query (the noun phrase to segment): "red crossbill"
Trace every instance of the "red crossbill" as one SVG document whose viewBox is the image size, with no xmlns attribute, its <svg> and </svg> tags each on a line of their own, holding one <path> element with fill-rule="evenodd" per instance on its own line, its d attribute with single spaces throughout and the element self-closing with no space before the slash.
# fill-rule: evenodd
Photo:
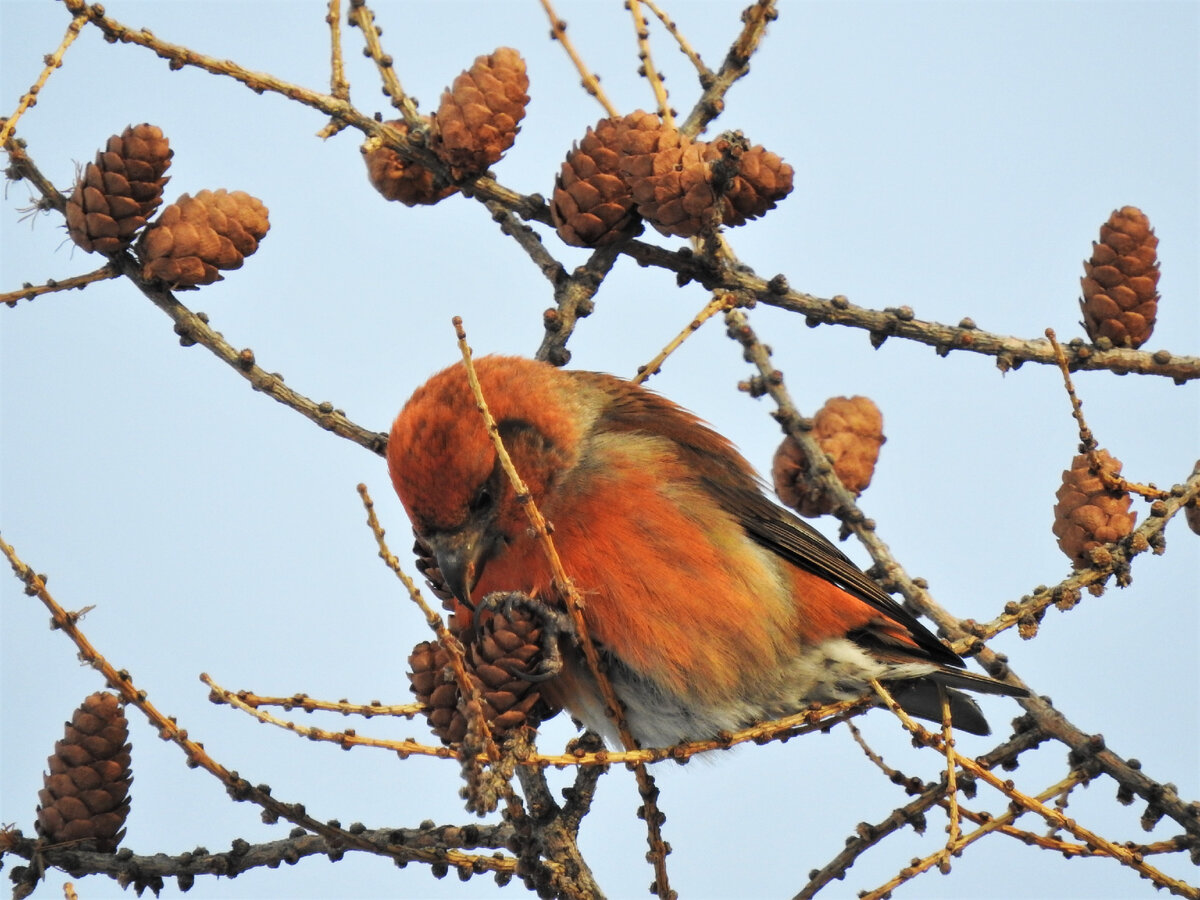
<svg viewBox="0 0 1200 900">
<path fill-rule="evenodd" d="M 645 747 L 702 739 L 801 710 L 812 702 L 832 702 L 868 694 L 872 678 L 890 684 L 900 705 L 916 716 L 941 721 L 939 685 L 947 689 L 955 727 L 984 735 L 988 726 L 976 704 L 954 687 L 1021 696 L 1025 691 L 964 670 L 962 660 L 813 528 L 766 497 L 751 466 L 730 443 L 689 412 L 648 389 L 606 374 L 563 370 L 528 359 L 492 356 L 476 361 L 481 386 L 509 453 L 537 505 L 551 524 L 560 560 L 585 601 L 583 615 L 635 738 Z M 414 393 L 393 424 L 386 453 L 392 482 L 418 534 L 432 550 L 448 589 L 468 608 L 493 591 L 519 591 L 561 609 L 549 564 L 491 444 L 461 363 L 438 373 Z M 562 671 L 540 689 L 586 725 L 613 738 L 599 691 L 579 649 L 564 638 Z"/>
</svg>

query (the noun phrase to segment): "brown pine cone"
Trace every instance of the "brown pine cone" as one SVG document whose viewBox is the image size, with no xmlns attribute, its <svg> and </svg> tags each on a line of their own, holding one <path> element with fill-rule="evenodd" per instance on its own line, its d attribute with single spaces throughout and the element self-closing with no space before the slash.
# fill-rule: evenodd
<svg viewBox="0 0 1200 900">
<path fill-rule="evenodd" d="M 470 68 L 460 74 L 443 94 L 438 110 L 434 117 L 436 136 L 433 146 L 434 152 L 448 164 L 455 181 L 475 177 L 500 160 L 504 152 L 513 144 L 530 97 L 526 93 L 529 83 L 524 60 L 516 50 L 502 46 L 489 55 L 478 57 Z"/>
<path fill-rule="evenodd" d="M 194 198 L 185 193 L 168 206 L 140 238 L 136 249 L 143 266 L 143 276 L 148 279 L 158 279 L 173 288 L 210 284 L 223 278 L 217 271 L 241 268 L 246 256 L 253 254 L 269 229 L 268 210 L 259 200 L 241 191 L 228 192 L 220 188 L 216 191 L 202 190 Z"/>
<path fill-rule="evenodd" d="M 654 158 L 658 153 L 677 148 L 688 141 L 678 130 L 666 127 L 658 114 L 638 110 L 621 118 L 610 120 L 613 124 L 613 136 L 607 143 L 616 148 L 621 158 L 618 165 L 620 174 L 628 179 L 646 178 L 653 173 Z"/>
<path fill-rule="evenodd" d="M 173 155 L 167 139 L 158 127 L 148 124 L 127 127 L 122 134 L 110 137 L 104 150 L 98 152 L 94 162 L 87 164 L 67 203 L 66 215 L 69 234 L 74 242 L 88 252 L 116 253 L 126 248 L 137 231 L 143 227 L 161 203 L 163 186 L 169 179 L 164 174 Z"/>
<path fill-rule="evenodd" d="M 1127 206 L 1113 212 L 1106 224 L 1101 227 L 1101 241 L 1093 244 L 1093 257 L 1084 263 L 1086 275 L 1081 279 L 1083 297 L 1080 302 L 1085 330 L 1094 343 L 1105 336 L 1117 347 L 1139 348 L 1150 337 L 1155 323 L 1158 299 L 1157 284 L 1160 275 L 1156 249 L 1158 242 L 1146 216 L 1138 208 Z"/>
<path fill-rule="evenodd" d="M 781 158 L 757 145 L 752 147 L 740 133 L 730 133 L 711 143 L 693 142 L 651 116 L 658 132 L 655 136 L 645 113 L 639 113 L 638 129 L 631 130 L 620 169 L 635 198 L 637 211 L 666 236 L 691 237 L 712 226 L 715 206 L 720 200 L 720 225 L 737 226 L 768 211 L 792 190 L 793 170 Z"/>
<path fill-rule="evenodd" d="M 642 117 L 636 128 L 628 129 L 625 134 L 626 148 L 620 164 L 622 174 L 634 198 L 637 211 L 661 233 L 667 236 L 692 237 L 707 227 L 715 201 L 705 144 L 691 141 L 674 129 L 658 123 L 656 134 L 644 127 L 648 120 Z"/>
<path fill-rule="evenodd" d="M 583 139 L 569 152 L 557 178 L 550 208 L 553 221 L 560 237 L 569 245 L 585 247 L 604 246 L 637 235 L 642 229 L 640 218 L 634 208 L 633 195 L 620 173 L 621 147 L 627 129 L 623 128 L 621 119 L 607 118 L 597 123 L 595 129 L 589 128 Z"/>
<path fill-rule="evenodd" d="M 1116 541 L 1131 533 L 1137 518 L 1136 512 L 1130 512 L 1132 498 L 1127 492 L 1111 491 L 1105 488 L 1100 476 L 1091 471 L 1088 455 L 1082 454 L 1074 457 L 1070 469 L 1063 471 L 1062 484 L 1056 494 L 1055 517 L 1052 529 L 1063 552 L 1070 558 L 1075 569 L 1088 568 L 1092 563 L 1091 554 L 1094 548 Z M 1118 475 L 1123 465 L 1103 449 L 1096 452 L 1099 464 L 1112 475 Z"/>
<path fill-rule="evenodd" d="M 48 758 L 49 774 L 44 775 L 44 787 L 39 793 L 36 827 L 38 834 L 52 843 L 77 842 L 76 847 L 107 853 L 115 852 L 125 832 L 123 826 L 130 807 L 129 790 L 132 779 L 128 739 L 128 724 L 116 694 L 97 692 L 88 697 L 66 725 L 64 739 L 56 742 L 54 754 Z"/>
<path fill-rule="evenodd" d="M 401 202 L 408 206 L 431 205 L 456 192 L 457 188 L 452 185 L 440 185 L 435 174 L 421 164 L 407 161 L 389 147 L 380 145 L 369 151 L 363 150 L 370 183 L 388 200 Z M 402 118 L 385 123 L 406 135 L 409 129 Z"/>
<path fill-rule="evenodd" d="M 512 672 L 535 673 L 543 657 L 541 646 L 542 628 L 536 614 L 515 607 L 507 613 L 484 613 L 478 642 L 467 643 L 464 661 L 469 678 L 479 688 L 485 718 L 491 725 L 493 736 L 502 741 L 507 734 L 527 724 L 534 727 L 559 711 L 542 696 L 537 684 L 516 676 Z M 460 743 L 466 735 L 468 724 L 463 711 L 463 700 L 448 666 L 449 656 L 438 643 L 426 641 L 417 644 L 409 658 L 411 688 L 418 701 L 425 705 L 431 729 L 445 744 Z"/>
<path fill-rule="evenodd" d="M 866 396 L 830 398 L 814 417 L 812 433 L 824 452 L 831 458 L 833 469 L 846 488 L 856 496 L 860 495 L 870 483 L 881 446 L 886 440 L 882 430 L 882 416 L 877 406 Z M 788 435 L 777 449 L 772 466 L 772 475 L 776 492 L 783 503 L 810 518 L 833 512 L 835 503 L 816 482 L 810 480 L 807 461 L 794 439 Z"/>
<path fill-rule="evenodd" d="M 722 193 L 724 226 L 737 226 L 765 214 L 792 191 L 794 170 L 777 155 L 766 150 L 760 145 L 751 146 L 738 132 L 722 137 L 708 145 L 706 156 L 714 168 L 714 175 L 725 166 L 732 175 Z"/>
<path fill-rule="evenodd" d="M 1199 536 L 1200 534 L 1200 500 L 1184 508 L 1184 513 L 1186 521 L 1190 529 Z M 1193 470 L 1193 475 L 1200 471 L 1200 460 L 1198 460 Z"/>
</svg>

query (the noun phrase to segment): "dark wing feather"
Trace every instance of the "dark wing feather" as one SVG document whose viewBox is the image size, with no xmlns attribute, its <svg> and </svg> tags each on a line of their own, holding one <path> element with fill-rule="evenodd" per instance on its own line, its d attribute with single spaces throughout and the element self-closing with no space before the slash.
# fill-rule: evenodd
<svg viewBox="0 0 1200 900">
<path fill-rule="evenodd" d="M 771 501 L 755 486 L 752 492 L 741 489 L 731 490 L 720 482 L 707 482 L 706 487 L 728 511 L 737 516 L 749 535 L 760 544 L 789 562 L 834 584 L 866 603 L 882 615 L 904 627 L 930 662 L 957 667 L 965 665 L 961 658 L 894 600 L 872 579 L 863 572 L 831 542 L 810 525 Z"/>
<path fill-rule="evenodd" d="M 595 430 L 639 432 L 668 438 L 678 447 L 690 470 L 696 472 L 702 485 L 722 507 L 736 517 L 754 540 L 784 559 L 841 587 L 908 631 L 929 662 L 962 668 L 963 660 L 905 610 L 816 529 L 767 498 L 753 469 L 730 442 L 688 411 L 654 393 L 609 375 L 577 371 L 570 373 L 586 385 L 605 392 L 609 398 Z"/>
</svg>

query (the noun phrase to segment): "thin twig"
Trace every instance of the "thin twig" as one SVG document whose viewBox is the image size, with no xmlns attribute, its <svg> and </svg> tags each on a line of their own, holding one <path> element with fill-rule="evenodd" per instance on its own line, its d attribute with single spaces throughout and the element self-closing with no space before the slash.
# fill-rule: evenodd
<svg viewBox="0 0 1200 900">
<path fill-rule="evenodd" d="M 556 40 L 562 45 L 581 77 L 581 84 L 585 91 L 599 102 L 608 116 L 613 117 L 620 115 L 601 87 L 599 78 L 587 67 L 571 41 L 567 36 L 567 22 L 559 18 L 549 0 L 539 0 L 550 22 L 551 28 L 551 39 Z"/>
<path fill-rule="evenodd" d="M 20 299 L 31 300 L 35 297 L 49 293 L 83 288 L 92 283 L 115 278 L 122 273 L 109 263 L 92 272 L 60 280 L 50 280 L 40 285 L 24 284 L 21 289 L 0 294 L 0 303 L 5 303 L 14 308 Z"/>
<path fill-rule="evenodd" d="M 201 673 L 200 680 L 211 688 L 210 699 L 243 711 L 265 724 L 270 724 L 309 739 L 334 743 L 347 750 L 356 746 L 373 747 L 396 752 L 403 758 L 413 755 L 422 755 L 443 758 L 455 758 L 455 752 L 447 747 L 436 747 L 411 740 L 390 740 L 360 736 L 352 728 L 338 733 L 312 726 L 307 726 L 277 717 L 244 701 L 237 692 L 231 691 L 218 684 L 206 673 Z"/>
<path fill-rule="evenodd" d="M 65 214 L 67 199 L 40 170 L 26 151 L 23 141 L 10 137 L 3 145 L 11 163 L 10 172 L 6 173 L 11 180 L 23 179 L 29 181 L 43 197 L 36 208 L 41 209 L 53 209 Z"/>
<path fill-rule="evenodd" d="M 957 774 L 958 767 L 948 693 L 942 685 L 937 684 L 941 704 L 942 722 L 942 739 L 945 750 L 946 766 L 946 802 L 949 819 L 948 834 L 944 858 L 938 863 L 943 874 L 948 874 L 950 867 L 950 857 L 952 850 L 960 835 L 961 825 L 958 797 Z"/>
<path fill-rule="evenodd" d="M 419 114 L 413 101 L 404 90 L 396 74 L 393 56 L 384 52 L 380 41 L 381 29 L 375 25 L 375 15 L 363 0 L 350 0 L 349 22 L 362 30 L 368 55 L 376 65 L 382 81 L 384 92 L 391 98 L 392 106 L 399 110 L 410 132 L 423 128 L 425 123 Z"/>
<path fill-rule="evenodd" d="M 4 120 L 0 120 L 0 145 L 6 144 L 14 132 L 17 123 L 23 114 L 37 103 L 37 98 L 53 71 L 61 67 L 65 52 L 78 36 L 88 17 L 77 13 L 68 27 L 61 42 L 55 51 L 45 57 L 45 65 L 38 78 L 26 93 L 22 95 L 14 112 Z"/>
<path fill-rule="evenodd" d="M 732 85 L 749 71 L 749 62 L 765 33 L 767 24 L 777 18 L 774 0 L 756 0 L 742 15 L 744 25 L 742 31 L 732 44 L 720 69 L 705 87 L 703 93 L 679 129 L 684 134 L 693 138 L 704 131 L 709 122 L 718 116 L 724 107 L 724 97 Z"/>
<path fill-rule="evenodd" d="M 523 508 L 543 548 L 551 569 L 553 586 L 564 601 L 573 624 L 576 638 L 583 652 L 589 670 L 601 694 L 607 715 L 614 725 L 627 752 L 636 749 L 637 744 L 626 722 L 622 705 L 609 680 L 594 644 L 583 612 L 585 603 L 562 563 L 545 520 L 507 452 L 481 389 L 461 318 L 456 316 L 453 323 L 467 376 L 479 410 L 502 467 L 512 484 L 516 498 Z M 672 898 L 665 861 L 668 850 L 661 834 L 662 816 L 657 807 L 657 787 L 643 764 L 634 764 L 634 772 L 643 801 L 642 813 L 648 832 L 649 854 L 655 873 L 656 893 L 664 900 Z"/>
<path fill-rule="evenodd" d="M 844 848 L 822 868 L 811 873 L 809 880 L 795 896 L 794 900 L 810 900 L 829 883 L 842 878 L 859 857 L 886 837 L 904 827 L 916 824 L 921 829 L 926 811 L 937 804 L 946 788 L 940 781 L 930 787 L 903 807 L 897 808 L 882 821 L 873 825 L 865 823 L 859 825 L 854 836 L 848 839 Z"/>
<path fill-rule="evenodd" d="M 594 308 L 594 297 L 613 266 L 619 254 L 612 246 L 595 249 L 584 265 L 575 269 L 570 276 L 556 283 L 554 293 L 556 307 L 545 310 L 543 317 L 545 333 L 534 358 L 559 366 L 564 365 L 570 360 L 570 353 L 566 346 L 579 319 L 591 314 Z"/>
<path fill-rule="evenodd" d="M 329 0 L 326 21 L 330 28 L 331 52 L 331 63 L 330 90 L 331 96 L 348 102 L 350 98 L 350 86 L 345 73 L 341 28 L 341 0 Z M 326 140 L 347 127 L 346 123 L 339 119 L 331 119 L 316 135 Z"/>
<path fill-rule="evenodd" d="M 1135 493 L 1149 499 L 1165 499 L 1170 496 L 1169 492 L 1160 490 L 1151 486 L 1131 482 L 1121 476 L 1108 465 L 1103 464 L 1099 457 L 1099 446 L 1083 415 L 1082 404 L 1074 388 L 1066 358 L 1052 328 L 1046 328 L 1045 335 L 1053 349 L 1055 359 L 1060 369 L 1072 408 L 1072 414 L 1078 425 L 1082 452 L 1087 455 L 1090 467 L 1108 490 L 1124 493 Z"/>
<path fill-rule="evenodd" d="M 314 401 L 287 386 L 281 374 L 268 372 L 258 365 L 253 351 L 248 348 L 237 350 L 209 325 L 207 317 L 193 312 L 169 291 L 143 279 L 137 262 L 127 254 L 113 257 L 113 262 L 148 298 L 174 321 L 182 345 L 200 344 L 244 377 L 253 388 L 301 414 L 324 429 L 382 456 L 386 447 L 386 435 L 369 430 L 351 420 L 331 403 Z"/>
<path fill-rule="evenodd" d="M 1111 842 L 1037 799 L 1016 789 L 1012 780 L 1002 780 L 987 769 L 968 757 L 959 756 L 958 760 L 961 767 L 999 791 L 1023 808 L 1040 816 L 1056 828 L 1069 832 L 1087 845 L 1102 851 L 1120 863 L 1137 871 L 1145 878 L 1179 896 L 1190 898 L 1200 898 L 1200 889 L 1171 877 L 1145 863 L 1138 855 L 1127 848 Z M 887 706 L 900 720 L 906 729 L 923 745 L 938 750 L 943 750 L 941 737 L 930 733 L 910 717 L 878 681 L 872 680 L 872 687 Z M 1055 789 L 1049 796 L 1053 796 L 1061 791 Z M 884 897 L 886 890 L 877 894 Z"/>
<path fill-rule="evenodd" d="M 713 739 L 683 743 L 664 748 L 646 748 L 623 751 L 600 750 L 593 752 L 578 751 L 557 755 L 540 754 L 530 759 L 531 763 L 556 766 L 627 765 L 638 763 L 656 763 L 666 761 L 683 762 L 698 754 L 729 749 L 743 743 L 765 744 L 778 740 L 785 741 L 803 734 L 828 731 L 833 725 L 864 713 L 878 705 L 873 698 L 857 698 L 853 700 L 813 708 L 782 718 L 752 725 L 737 731 L 724 733 Z"/>
<path fill-rule="evenodd" d="M 320 711 L 336 712 L 345 716 L 356 715 L 368 719 L 381 716 L 411 718 L 423 711 L 424 707 L 418 703 L 393 705 L 385 705 L 376 701 L 366 704 L 355 704 L 346 700 L 334 701 L 327 701 L 312 697 L 307 694 L 299 693 L 289 696 L 261 696 L 243 689 L 236 692 L 237 698 L 248 706 L 255 709 L 265 706 L 277 706 L 289 711 L 297 709 L 309 713 Z"/>
<path fill-rule="evenodd" d="M 558 285 L 564 282 L 568 276 L 562 264 L 552 256 L 545 246 L 540 235 L 497 201 L 487 200 L 485 204 L 494 219 L 500 226 L 502 233 L 513 237 L 551 284 Z"/>
<path fill-rule="evenodd" d="M 640 0 L 627 0 L 626 7 L 630 12 L 634 25 L 640 64 L 638 73 L 649 80 L 655 99 L 658 113 L 667 128 L 675 128 L 674 114 L 670 106 L 668 93 L 663 82 L 663 78 L 658 72 L 654 64 L 649 43 L 649 33 L 641 8 Z"/>
<path fill-rule="evenodd" d="M 86 851 L 73 846 L 55 850 L 43 841 L 23 837 L 18 831 L 12 845 L 0 848 L 26 859 L 40 858 L 48 865 L 75 873 L 106 875 L 126 887 L 165 878 L 181 878 L 186 881 L 205 875 L 228 878 L 259 868 L 277 869 L 283 864 L 293 865 L 305 857 L 322 856 L 337 859 L 347 851 L 361 852 L 366 849 L 320 835 L 303 833 L 281 840 L 253 844 L 236 840 L 232 849 L 222 852 L 209 852 L 201 848 L 174 855 L 159 853 L 152 855 Z M 397 858 L 393 850 L 399 847 L 424 851 L 430 856 L 447 848 L 455 848 L 452 859 L 443 860 L 460 874 L 468 876 L 477 872 L 492 871 L 507 877 L 515 873 L 517 862 L 513 856 L 493 853 L 487 856 L 461 852 L 461 848 L 507 849 L 515 833 L 509 822 L 492 826 L 478 824 L 469 830 L 453 825 L 431 825 L 425 828 L 390 828 L 356 830 L 359 839 L 372 845 L 370 852 L 386 857 Z"/>
<path fill-rule="evenodd" d="M 966 847 L 994 831 L 1021 839 L 1027 832 L 1012 827 L 1010 823 L 1026 812 L 1024 808 L 1011 806 L 1005 812 L 997 816 L 984 817 L 965 811 L 969 818 L 981 820 L 979 827 L 958 840 L 953 848 L 953 853 L 961 853 Z M 928 870 L 943 863 L 949 857 L 948 848 L 940 848 L 923 858 L 915 860 L 882 885 L 869 892 L 861 892 L 860 897 L 881 900 L 889 895 L 895 888 Z M 1073 773 L 1068 778 L 1039 795 L 1040 800 L 1054 795 L 1061 785 L 1074 779 L 1077 773 Z M 946 806 L 945 798 L 939 798 L 938 805 Z"/>
<path fill-rule="evenodd" d="M 427 624 L 436 636 L 439 643 L 446 651 L 456 684 L 465 703 L 465 715 L 473 718 L 476 732 L 486 736 L 483 749 L 487 759 L 491 761 L 499 760 L 499 749 L 492 737 L 490 727 L 483 717 L 482 704 L 479 687 L 471 680 L 466 671 L 464 648 L 460 642 L 447 628 L 441 616 L 427 604 L 416 584 L 401 568 L 398 558 L 390 551 L 385 538 L 385 533 L 375 514 L 373 501 L 365 485 L 360 483 L 357 489 L 367 513 L 367 521 L 379 548 L 379 556 L 401 582 L 424 616 Z"/>
<path fill-rule="evenodd" d="M 660 21 L 666 29 L 678 43 L 680 51 L 686 56 L 696 69 L 699 77 L 702 88 L 708 88 L 715 78 L 715 74 L 706 66 L 698 53 L 685 38 L 674 21 L 652 0 L 641 0 Z"/>
<path fill-rule="evenodd" d="M 273 817 L 286 819 L 313 833 L 322 835 L 333 842 L 398 859 L 471 866 L 477 861 L 455 851 L 429 851 L 396 845 L 380 848 L 352 832 L 328 824 L 308 815 L 302 804 L 287 803 L 272 796 L 264 786 L 255 786 L 213 759 L 200 743 L 189 738 L 187 731 L 179 727 L 174 718 L 164 715 L 148 700 L 146 692 L 137 688 L 128 672 L 114 668 L 95 648 L 78 627 L 78 614 L 66 612 L 47 591 L 44 578 L 36 573 L 17 556 L 13 547 L 0 538 L 0 550 L 8 559 L 17 577 L 26 584 L 26 594 L 38 597 L 51 613 L 55 628 L 62 630 L 76 644 L 80 659 L 98 671 L 112 690 L 120 695 L 125 703 L 135 706 L 157 730 L 162 739 L 177 744 L 185 753 L 189 767 L 204 769 L 222 782 L 233 799 L 239 801 L 249 800 L 262 808 Z"/>
<path fill-rule="evenodd" d="M 1149 516 L 1128 536 L 1106 547 L 1112 558 L 1112 565 L 1102 569 L 1094 566 L 1077 571 L 1052 587 L 1040 586 L 1020 600 L 1007 603 L 1002 614 L 987 623 L 968 622 L 962 624 L 974 641 L 987 640 L 1004 631 L 1031 621 L 1037 622 L 1050 606 L 1058 606 L 1064 610 L 1073 608 L 1080 598 L 1082 590 L 1107 580 L 1115 569 L 1128 566 L 1135 556 L 1162 546 L 1162 536 L 1167 523 L 1194 499 L 1200 497 L 1200 472 L 1195 472 L 1171 492 L 1168 499 L 1152 504 Z"/>
<path fill-rule="evenodd" d="M 738 299 L 733 295 L 726 293 L 716 293 L 695 318 L 646 365 L 639 366 L 638 371 L 631 381 L 638 384 L 643 383 L 652 376 L 660 372 L 662 363 L 690 336 L 694 333 L 709 319 L 720 312 L 727 311 L 735 307 Z"/>
</svg>

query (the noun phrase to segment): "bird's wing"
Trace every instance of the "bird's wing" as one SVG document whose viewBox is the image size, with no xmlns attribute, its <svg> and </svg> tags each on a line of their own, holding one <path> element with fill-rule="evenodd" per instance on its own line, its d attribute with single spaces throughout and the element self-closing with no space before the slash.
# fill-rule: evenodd
<svg viewBox="0 0 1200 900">
<path fill-rule="evenodd" d="M 700 485 L 741 524 L 755 541 L 790 563 L 831 582 L 875 609 L 889 623 L 894 623 L 907 633 L 916 646 L 890 640 L 885 627 L 861 635 L 861 642 L 908 652 L 908 656 L 943 665 L 963 667 L 963 661 L 816 529 L 764 496 L 760 480 L 733 444 L 689 412 L 658 395 L 612 376 L 586 372 L 571 372 L 575 378 L 609 395 L 597 427 L 598 431 L 631 431 L 664 437 L 674 442 L 689 470 L 697 473 Z"/>
</svg>

